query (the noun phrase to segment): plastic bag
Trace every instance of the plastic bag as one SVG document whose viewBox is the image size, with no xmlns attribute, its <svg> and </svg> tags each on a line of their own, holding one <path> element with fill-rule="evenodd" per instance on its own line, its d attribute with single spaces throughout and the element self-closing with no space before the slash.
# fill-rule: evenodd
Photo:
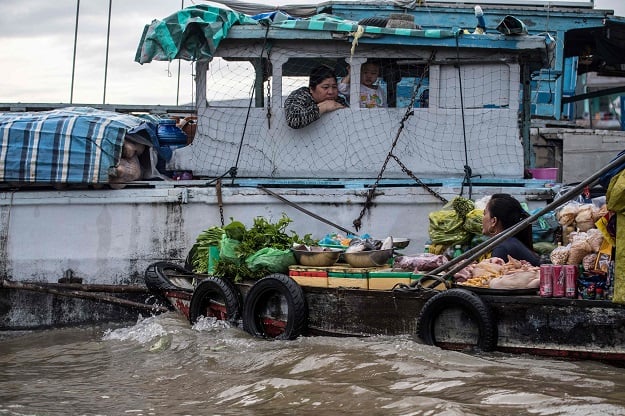
<svg viewBox="0 0 625 416">
<path fill-rule="evenodd" d="M 625 172 L 620 172 L 610 180 L 608 188 L 606 193 L 607 209 L 615 212 L 620 213 L 625 212 Z"/>
<path fill-rule="evenodd" d="M 412 271 L 431 271 L 441 266 L 447 262 L 447 258 L 443 255 L 427 253 L 423 253 L 415 256 L 398 256 L 394 258 L 393 268 L 398 269 Z"/>
<path fill-rule="evenodd" d="M 547 242 L 552 243 L 556 241 L 557 232 L 560 228 L 560 224 L 556 218 L 555 212 L 551 211 L 539 217 L 532 225 L 532 234 L 533 242 Z M 532 216 L 538 212 L 539 212 L 540 208 L 531 211 Z"/>
<path fill-rule="evenodd" d="M 228 261 L 236 264 L 240 264 L 241 259 L 236 248 L 240 245 L 240 241 L 230 238 L 224 233 L 222 237 L 219 245 L 220 253 L 220 260 Z"/>
<path fill-rule="evenodd" d="M 572 225 L 574 222 L 579 210 L 580 204 L 576 202 L 570 202 L 561 207 L 557 212 L 557 219 L 560 224 L 564 226 Z"/>
<path fill-rule="evenodd" d="M 453 210 L 441 210 L 439 211 L 435 211 L 429 214 L 429 235 L 430 239 L 433 244 L 440 244 L 446 246 L 460 244 L 468 240 L 470 234 L 466 232 L 463 227 L 463 219 Z"/>
<path fill-rule="evenodd" d="M 265 271 L 271 273 L 288 273 L 289 266 L 296 264 L 296 260 L 291 250 L 283 250 L 267 247 L 259 250 L 250 256 L 246 258 L 245 262 L 248 268 L 253 272 Z"/>
<path fill-rule="evenodd" d="M 472 209 L 466 216 L 465 221 L 463 225 L 464 229 L 468 232 L 477 235 L 482 235 L 482 222 L 484 214 L 484 209 Z"/>
<path fill-rule="evenodd" d="M 567 246 L 559 246 L 554 249 L 550 254 L 550 259 L 553 265 L 562 265 L 567 264 L 570 248 L 567 244 Z"/>
</svg>

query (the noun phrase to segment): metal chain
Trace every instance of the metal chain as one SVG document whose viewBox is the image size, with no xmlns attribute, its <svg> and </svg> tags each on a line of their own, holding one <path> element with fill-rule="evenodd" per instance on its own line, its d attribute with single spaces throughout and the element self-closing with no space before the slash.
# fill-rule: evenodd
<svg viewBox="0 0 625 416">
<path fill-rule="evenodd" d="M 271 75 L 270 73 L 267 79 L 267 115 L 268 129 L 272 128 L 271 127 L 271 119 L 272 115 L 271 110 Z M 268 70 L 271 70 L 271 57 L 270 55 L 271 49 L 270 45 L 267 49 L 267 66 Z"/>
<path fill-rule="evenodd" d="M 222 183 L 221 179 L 218 179 L 215 186 L 218 205 L 220 214 L 221 226 L 224 227 L 225 223 L 224 219 L 223 204 L 222 193 L 222 189 L 221 187 Z"/>
<path fill-rule="evenodd" d="M 432 195 L 440 200 L 444 203 L 450 202 L 449 201 L 421 180 L 400 161 L 399 158 L 394 155 L 390 155 L 398 164 L 401 168 L 403 172 L 407 174 L 411 178 Z"/>
<path fill-rule="evenodd" d="M 396 135 L 388 154 L 378 175 L 372 187 L 368 190 L 365 202 L 358 218 L 352 222 L 357 232 L 362 225 L 362 219 L 369 208 L 373 205 L 372 201 L 375 196 L 375 192 L 386 168 L 388 163 L 391 158 L 395 158 L 392 153 L 397 144 L 406 122 L 414 113 L 413 107 L 419 88 L 420 90 L 422 79 L 425 77 L 420 77 L 419 82 L 413 90 L 410 102 L 401 121 Z M 426 67 L 426 71 L 429 71 L 429 68 L 436 54 L 436 50 L 433 50 L 428 60 Z"/>
</svg>

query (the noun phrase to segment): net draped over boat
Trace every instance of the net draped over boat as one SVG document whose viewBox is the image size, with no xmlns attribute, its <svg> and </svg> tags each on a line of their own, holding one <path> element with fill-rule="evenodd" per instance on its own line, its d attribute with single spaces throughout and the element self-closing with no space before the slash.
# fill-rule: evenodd
<svg viewBox="0 0 625 416">
<path fill-rule="evenodd" d="M 498 50 L 474 47 L 470 54 L 457 48 L 458 30 L 428 30 L 366 26 L 323 13 L 307 19 L 282 19 L 278 22 L 250 24 L 246 18 L 238 22 L 246 24 L 231 38 L 227 30 L 234 30 L 233 25 L 215 26 L 223 36 L 219 47 L 213 50 L 209 43 L 199 55 L 213 57 L 200 63 L 198 69 L 198 91 L 206 91 L 206 96 L 199 95 L 197 132 L 191 145 L 176 150 L 168 168 L 192 170 L 196 176 L 214 177 L 223 175 L 235 166 L 239 177 L 309 178 L 406 178 L 412 174 L 423 177 L 463 177 L 467 172 L 484 177 L 523 178 L 524 154 L 518 127 L 520 100 L 520 65 L 514 52 L 504 53 Z M 359 105 L 358 70 L 353 70 L 349 108 L 323 114 L 320 119 L 301 129 L 289 128 L 285 119 L 284 103 L 289 93 L 308 84 L 310 70 L 320 64 L 332 66 L 340 79 L 346 75 L 348 66 L 358 68 L 369 59 L 376 61 L 381 69 L 376 89 L 387 98 L 388 108 L 363 108 Z M 392 35 L 394 41 L 378 45 L 357 40 L 379 38 Z M 309 33 L 288 35 L 272 36 L 278 30 Z M 402 38 L 417 40 L 419 48 L 404 45 Z M 247 30 L 254 30 L 262 34 L 252 42 Z M 204 79 L 199 73 L 204 70 L 208 72 Z M 316 40 L 311 32 L 319 32 Z"/>
</svg>

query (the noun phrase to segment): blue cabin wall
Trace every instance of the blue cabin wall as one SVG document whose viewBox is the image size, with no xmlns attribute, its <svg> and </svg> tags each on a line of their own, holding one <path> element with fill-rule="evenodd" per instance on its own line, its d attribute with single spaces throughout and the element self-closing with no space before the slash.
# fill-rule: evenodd
<svg viewBox="0 0 625 416">
<path fill-rule="evenodd" d="M 573 116 L 573 106 L 569 104 L 562 107 L 562 96 L 574 95 L 577 73 L 577 57 L 564 59 L 564 37 L 567 30 L 603 26 L 603 18 L 614 13 L 610 10 L 575 7 L 525 6 L 521 7 L 484 4 L 482 8 L 486 25 L 486 33 L 496 33 L 496 27 L 506 15 L 511 15 L 522 21 L 526 26 L 529 34 L 536 35 L 548 33 L 553 39 L 553 59 L 540 70 L 532 73 L 531 107 L 532 115 L 559 119 Z M 393 6 L 345 4 L 333 5 L 333 14 L 356 21 L 369 17 L 378 17 L 394 13 L 407 13 L 414 16 L 415 23 L 426 29 L 455 27 L 473 31 L 477 23 L 474 11 L 474 5 L 425 5 L 411 9 L 407 9 Z"/>
</svg>

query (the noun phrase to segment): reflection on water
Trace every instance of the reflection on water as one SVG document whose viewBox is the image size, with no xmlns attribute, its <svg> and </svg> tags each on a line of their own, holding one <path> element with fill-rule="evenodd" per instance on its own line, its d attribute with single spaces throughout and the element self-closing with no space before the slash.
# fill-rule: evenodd
<svg viewBox="0 0 625 416">
<path fill-rule="evenodd" d="M 84 414 L 89 415 L 231 415 L 318 414 L 393 415 L 625 415 L 625 373 L 623 369 L 596 362 L 570 362 L 500 354 L 472 355 L 447 351 L 419 344 L 409 337 L 338 338 L 322 337 L 300 338 L 294 341 L 266 341 L 253 338 L 237 328 L 231 328 L 222 322 L 202 320 L 193 327 L 177 315 L 172 313 L 140 320 L 126 327 L 65 329 L 17 334 L 0 338 L 0 415 Z"/>
</svg>

